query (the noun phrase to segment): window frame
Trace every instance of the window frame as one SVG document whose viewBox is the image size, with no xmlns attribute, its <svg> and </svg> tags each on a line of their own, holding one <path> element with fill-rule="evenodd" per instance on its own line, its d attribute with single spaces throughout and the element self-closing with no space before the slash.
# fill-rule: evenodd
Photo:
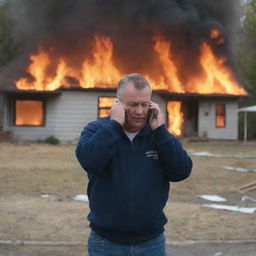
<svg viewBox="0 0 256 256">
<path fill-rule="evenodd" d="M 22 97 L 18 97 L 13 99 L 13 126 L 18 127 L 45 127 L 46 125 L 46 104 L 45 99 L 31 98 Z M 43 121 L 41 125 L 16 125 L 16 102 L 17 100 L 22 101 L 38 101 L 42 102 L 43 117 Z"/>
<path fill-rule="evenodd" d="M 103 109 L 109 109 L 110 111 L 111 107 L 100 107 L 100 98 L 113 98 L 113 102 L 116 97 L 114 96 L 98 96 L 98 100 L 97 107 L 98 112 L 97 115 L 98 119 L 103 118 L 101 117 L 100 116 L 100 110 Z"/>
<path fill-rule="evenodd" d="M 226 117 L 227 119 L 226 112 L 226 104 L 222 103 L 217 103 L 219 104 L 215 104 L 215 127 L 218 128 L 225 128 L 226 126 Z M 217 117 L 219 116 L 223 116 L 224 118 L 224 125 L 222 126 L 218 126 L 217 121 Z M 219 115 L 217 112 L 217 107 L 219 106 L 223 106 L 223 115 Z"/>
</svg>

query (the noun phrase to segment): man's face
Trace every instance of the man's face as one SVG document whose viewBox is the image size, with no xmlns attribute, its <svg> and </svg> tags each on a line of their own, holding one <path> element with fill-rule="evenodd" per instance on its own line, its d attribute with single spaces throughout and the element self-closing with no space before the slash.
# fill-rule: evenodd
<svg viewBox="0 0 256 256">
<path fill-rule="evenodd" d="M 151 90 L 148 86 L 142 89 L 136 89 L 133 84 L 132 81 L 125 86 L 122 93 L 119 97 L 120 101 L 125 104 L 126 110 L 126 115 L 125 120 L 124 129 L 129 132 L 136 132 L 142 129 L 145 125 L 147 120 L 149 108 L 149 106 L 151 99 Z"/>
</svg>

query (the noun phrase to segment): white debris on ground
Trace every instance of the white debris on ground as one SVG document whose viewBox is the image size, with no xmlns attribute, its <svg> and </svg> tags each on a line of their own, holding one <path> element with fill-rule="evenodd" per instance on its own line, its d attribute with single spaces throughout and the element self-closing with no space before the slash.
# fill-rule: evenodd
<svg viewBox="0 0 256 256">
<path fill-rule="evenodd" d="M 226 199 L 217 195 L 198 195 L 197 197 L 205 200 L 217 202 L 222 202 L 227 201 Z"/>
<path fill-rule="evenodd" d="M 202 207 L 218 209 L 223 210 L 236 211 L 238 212 L 251 214 L 255 212 L 256 211 L 256 207 L 242 207 L 230 205 L 211 204 L 203 204 Z"/>
<path fill-rule="evenodd" d="M 252 198 L 253 197 L 243 196 L 241 199 L 241 201 L 251 201 L 255 203 L 256 203 L 256 199 Z"/>
<path fill-rule="evenodd" d="M 205 151 L 201 152 L 197 152 L 191 153 L 192 156 L 207 157 L 224 158 L 232 158 L 249 159 L 255 159 L 256 157 L 256 156 L 252 156 L 240 155 L 227 155 L 217 154 L 213 154 L 209 152 Z"/>
<path fill-rule="evenodd" d="M 190 154 L 193 156 L 198 156 L 209 157 L 213 157 L 215 156 L 211 153 L 207 152 L 197 152 Z"/>
<path fill-rule="evenodd" d="M 213 167 L 223 168 L 223 169 L 235 171 L 244 172 L 251 172 L 256 173 L 256 169 L 251 169 L 238 167 L 226 166 L 219 165 L 215 165 L 211 167 Z"/>
<path fill-rule="evenodd" d="M 51 196 L 48 194 L 42 194 L 41 197 L 44 198 L 49 198 Z"/>
<path fill-rule="evenodd" d="M 72 198 L 75 200 L 80 201 L 84 201 L 88 202 L 89 200 L 88 196 L 87 195 L 79 194 L 74 197 Z"/>
<path fill-rule="evenodd" d="M 221 252 L 216 253 L 214 256 L 220 256 L 224 254 Z"/>
<path fill-rule="evenodd" d="M 88 202 L 89 200 L 88 196 L 84 194 L 78 194 L 76 195 L 72 198 L 73 200 L 82 201 Z M 44 193 L 45 194 L 41 194 L 41 198 L 49 198 L 53 199 L 51 198 L 55 199 L 59 197 L 56 195 L 52 195 Z M 70 198 L 70 196 L 63 196 L 66 198 Z"/>
</svg>

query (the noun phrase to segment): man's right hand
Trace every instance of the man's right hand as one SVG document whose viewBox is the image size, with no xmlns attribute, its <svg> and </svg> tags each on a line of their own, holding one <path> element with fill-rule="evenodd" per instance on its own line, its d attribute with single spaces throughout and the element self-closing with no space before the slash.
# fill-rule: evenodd
<svg viewBox="0 0 256 256">
<path fill-rule="evenodd" d="M 110 119 L 113 120 L 117 121 L 121 126 L 123 126 L 125 122 L 125 107 L 123 103 L 118 100 L 115 100 L 115 101 L 112 106 L 110 114 Z"/>
</svg>

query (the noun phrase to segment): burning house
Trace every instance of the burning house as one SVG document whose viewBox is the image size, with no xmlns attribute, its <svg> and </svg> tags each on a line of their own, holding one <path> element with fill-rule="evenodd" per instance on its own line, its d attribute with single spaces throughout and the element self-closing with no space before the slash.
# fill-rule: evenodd
<svg viewBox="0 0 256 256">
<path fill-rule="evenodd" d="M 9 5 L 10 13 L 16 13 L 13 18 L 17 25 L 14 29 L 14 34 L 26 42 L 23 53 L 2 72 L 0 88 L 0 126 L 3 132 L 8 132 L 18 140 L 42 140 L 52 135 L 64 142 L 74 141 L 79 137 L 81 129 L 90 121 L 107 115 L 114 100 L 117 81 L 125 74 L 134 72 L 143 74 L 151 83 L 153 90 L 153 100 L 159 104 L 164 112 L 169 131 L 178 136 L 193 136 L 214 139 L 237 139 L 237 119 L 238 99 L 248 95 L 236 78 L 230 59 L 229 42 L 232 21 L 226 16 L 234 18 L 234 1 L 227 1 L 219 7 L 219 1 L 214 4 L 210 1 L 163 1 L 105 1 L 63 1 L 62 6 L 50 4 L 50 1 L 38 1 L 38 7 L 23 1 L 12 0 Z"/>
</svg>

